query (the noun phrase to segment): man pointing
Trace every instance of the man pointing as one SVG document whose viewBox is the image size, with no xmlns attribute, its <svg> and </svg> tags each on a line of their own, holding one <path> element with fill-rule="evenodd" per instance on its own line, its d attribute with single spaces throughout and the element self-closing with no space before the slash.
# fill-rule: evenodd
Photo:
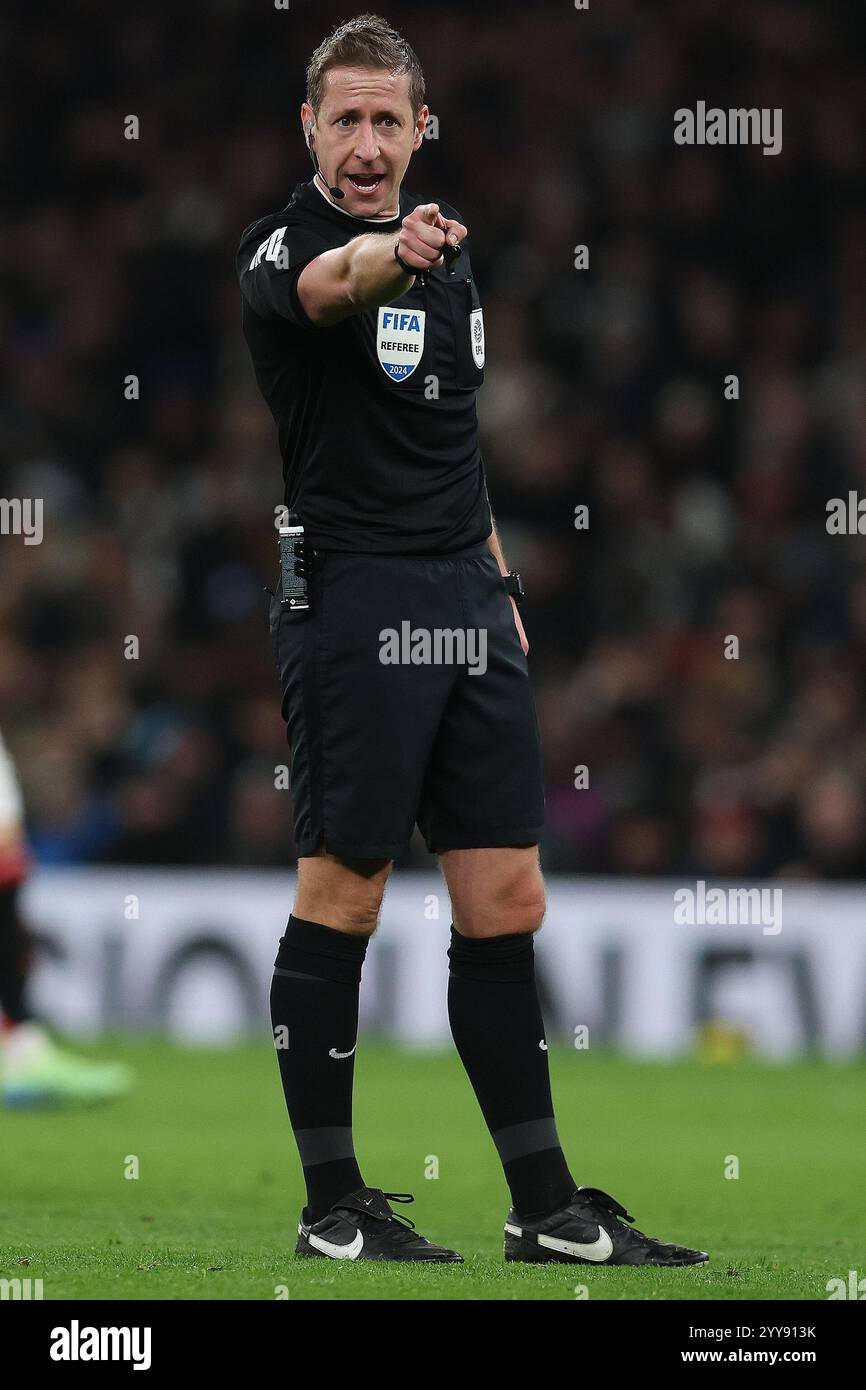
<svg viewBox="0 0 866 1390">
<path fill-rule="evenodd" d="M 421 1237 L 393 1213 L 386 1193 L 362 1177 L 352 1140 L 352 1088 L 361 968 L 393 861 L 405 850 L 416 822 L 444 872 L 452 906 L 449 1012 L 453 1036 L 501 1158 L 514 1205 L 506 1227 L 506 1259 L 679 1264 L 703 1260 L 702 1253 L 649 1240 L 628 1228 L 626 1210 L 597 1188 L 577 1189 L 556 1136 L 532 946 L 546 908 L 538 855 L 544 808 L 539 742 L 518 605 L 523 591 L 519 576 L 509 572 L 493 525 L 479 446 L 475 396 L 483 381 L 486 350 L 483 316 L 463 217 L 442 199 L 417 199 L 401 187 L 428 120 L 422 71 L 413 50 L 383 19 L 365 14 L 339 27 L 311 57 L 300 121 L 316 172 L 284 209 L 253 224 L 243 235 L 237 264 L 244 305 L 244 329 L 259 384 L 277 424 L 288 506 L 305 528 L 309 606 L 295 609 L 277 593 L 270 604 L 271 633 L 291 754 L 299 891 L 275 964 L 271 1002 L 282 1084 L 308 1187 L 296 1252 L 328 1258 L 457 1262 L 462 1257 Z M 484 636 L 484 670 L 469 659 Z M 411 641 L 396 648 L 391 635 L 403 632 Z"/>
</svg>

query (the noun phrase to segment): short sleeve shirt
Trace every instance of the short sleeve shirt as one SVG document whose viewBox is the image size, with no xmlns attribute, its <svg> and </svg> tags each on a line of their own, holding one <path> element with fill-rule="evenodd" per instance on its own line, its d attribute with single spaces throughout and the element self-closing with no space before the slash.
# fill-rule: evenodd
<svg viewBox="0 0 866 1390">
<path fill-rule="evenodd" d="M 485 348 L 483 312 L 472 271 L 468 237 L 452 277 L 440 266 L 398 299 L 325 328 L 313 326 L 298 297 L 298 282 L 305 265 L 322 253 L 370 231 L 396 240 L 403 218 L 424 200 L 401 191 L 399 216 L 387 223 L 348 217 L 310 183 L 297 186 L 289 206 L 250 225 L 242 236 L 236 264 L 243 300 L 243 327 L 258 383 L 276 422 L 287 504 L 298 514 L 312 543 L 324 549 L 415 554 L 448 554 L 479 544 L 489 536 L 492 525 L 479 442 L 475 395 L 484 378 Z M 463 220 L 451 206 L 438 202 L 444 217 Z"/>
</svg>

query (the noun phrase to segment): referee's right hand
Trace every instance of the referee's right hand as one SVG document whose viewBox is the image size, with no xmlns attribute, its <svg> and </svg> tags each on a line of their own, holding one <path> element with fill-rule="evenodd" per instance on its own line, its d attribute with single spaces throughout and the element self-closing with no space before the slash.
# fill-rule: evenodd
<svg viewBox="0 0 866 1390">
<path fill-rule="evenodd" d="M 456 220 L 442 218 L 438 204 L 430 203 L 418 207 L 403 220 L 397 248 L 401 259 L 419 271 L 424 271 L 443 265 L 442 248 L 446 241 L 452 245 L 456 245 L 467 237 L 467 228 Z"/>
</svg>

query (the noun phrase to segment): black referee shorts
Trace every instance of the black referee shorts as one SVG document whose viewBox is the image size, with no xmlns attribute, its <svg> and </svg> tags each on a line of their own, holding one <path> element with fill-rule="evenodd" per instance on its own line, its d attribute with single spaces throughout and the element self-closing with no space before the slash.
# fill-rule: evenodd
<svg viewBox="0 0 866 1390">
<path fill-rule="evenodd" d="M 397 858 L 406 848 L 417 820 L 429 850 L 535 845 L 543 830 L 544 800 L 539 737 L 527 666 L 496 560 L 485 545 L 445 558 L 318 552 L 314 558 L 310 609 L 296 614 L 273 598 L 270 605 L 270 631 L 290 749 L 295 839 L 298 856 L 310 856 L 323 846 L 329 853 L 349 858 Z"/>
</svg>

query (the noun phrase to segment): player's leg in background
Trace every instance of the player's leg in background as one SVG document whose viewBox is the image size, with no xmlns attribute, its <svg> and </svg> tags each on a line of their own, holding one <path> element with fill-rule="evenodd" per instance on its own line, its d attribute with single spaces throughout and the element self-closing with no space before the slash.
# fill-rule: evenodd
<svg viewBox="0 0 866 1390">
<path fill-rule="evenodd" d="M 369 938 L 375 932 L 391 860 L 347 860 L 323 852 L 299 859 L 299 879 L 295 906 L 278 950 L 271 991 L 271 1016 L 283 1090 L 308 1189 L 305 1219 L 316 1223 L 338 1200 L 364 1185 L 355 1156 L 352 1134 L 352 1095 L 361 972 Z"/>
<path fill-rule="evenodd" d="M 74 1103 L 108 1099 L 126 1092 L 132 1084 L 131 1069 L 121 1064 L 96 1063 L 78 1058 L 57 1046 L 41 1023 L 30 1012 L 27 989 L 32 963 L 29 934 L 20 914 L 20 890 L 28 868 L 23 801 L 14 764 L 0 736 L 0 1097 L 5 1105 L 17 1107 Z"/>
<path fill-rule="evenodd" d="M 545 898 L 537 846 L 532 847 L 449 850 L 439 856 L 453 906 L 448 1004 L 452 1035 L 501 1159 L 515 1208 L 526 1215 L 550 1212 L 567 1201 L 576 1188 L 560 1146 L 554 1119 L 544 1027 L 535 981 L 533 936 L 543 922 Z"/>
<path fill-rule="evenodd" d="M 28 858 L 24 827 L 24 806 L 15 766 L 0 734 L 0 1013 L 3 1017 L 5 1036 L 14 1028 L 28 1021 L 30 1017 L 26 1000 L 26 983 L 29 961 L 29 943 L 19 913 L 19 890 L 27 872 Z"/>
<path fill-rule="evenodd" d="M 87 1103 L 115 1098 L 129 1090 L 132 1083 L 132 1073 L 125 1064 L 95 1062 L 79 1057 L 57 1046 L 42 1023 L 32 1015 L 27 990 L 32 960 L 29 934 L 20 915 L 20 882 L 6 883 L 0 886 L 0 1052 L 0 1096 L 7 1106 L 19 1108 L 36 1106 Z"/>
<path fill-rule="evenodd" d="M 19 882 L 0 884 L 0 1008 L 2 1012 L 6 1031 L 30 1019 L 31 1015 L 27 1000 L 27 980 L 30 951 L 29 941 L 18 910 Z"/>
</svg>

